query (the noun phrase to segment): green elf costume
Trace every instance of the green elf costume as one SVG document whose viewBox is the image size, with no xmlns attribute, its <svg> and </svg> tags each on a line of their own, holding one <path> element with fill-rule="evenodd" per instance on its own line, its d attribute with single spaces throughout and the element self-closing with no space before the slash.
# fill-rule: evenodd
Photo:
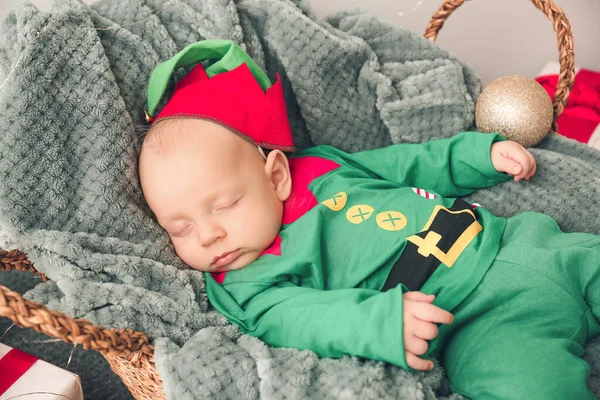
<svg viewBox="0 0 600 400">
<path fill-rule="evenodd" d="M 255 262 L 240 270 L 206 275 L 206 289 L 212 305 L 245 333 L 258 337 L 270 345 L 311 350 L 324 357 L 356 356 L 385 361 L 407 369 L 403 339 L 403 293 L 413 290 L 436 295 L 435 304 L 455 315 L 454 323 L 440 326 L 438 339 L 431 341 L 428 355 L 439 358 L 446 369 L 454 391 L 474 399 L 595 399 L 585 382 L 590 368 L 581 358 L 587 339 L 600 333 L 600 236 L 580 233 L 563 233 L 552 218 L 539 213 L 523 213 L 508 219 L 497 217 L 478 204 L 469 204 L 457 198 L 511 178 L 494 170 L 490 157 L 492 143 L 502 139 L 499 135 L 465 132 L 450 138 L 419 144 L 399 144 L 380 149 L 349 154 L 328 146 L 313 147 L 290 156 L 293 190 L 285 204 L 280 236 Z M 208 60 L 208 68 L 199 65 L 177 85 L 167 105 L 153 121 L 179 117 L 214 120 L 255 145 L 266 148 L 292 150 L 293 144 L 279 78 L 273 86 L 266 76 L 237 45 L 221 39 L 194 43 L 154 70 L 149 85 L 149 115 L 154 113 L 174 69 Z"/>
</svg>

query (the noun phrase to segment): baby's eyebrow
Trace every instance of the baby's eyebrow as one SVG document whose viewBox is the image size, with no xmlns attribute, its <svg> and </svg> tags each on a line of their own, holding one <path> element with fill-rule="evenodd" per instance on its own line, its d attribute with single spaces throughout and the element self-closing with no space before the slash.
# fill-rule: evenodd
<svg viewBox="0 0 600 400">
<path fill-rule="evenodd" d="M 215 198 L 215 202 L 213 203 L 219 203 L 219 202 L 232 200 L 234 197 L 238 197 L 243 192 L 243 188 L 242 186 L 238 186 L 236 187 L 231 189 L 223 192 Z"/>
<path fill-rule="evenodd" d="M 225 198 L 229 199 L 230 197 L 234 197 L 241 193 L 244 189 L 244 185 L 239 183 L 232 186 L 222 189 L 206 197 L 208 198 L 212 204 L 217 203 Z"/>
<path fill-rule="evenodd" d="M 175 223 L 175 222 L 180 221 L 184 219 L 183 215 L 179 214 L 177 214 L 173 216 L 169 216 L 159 219 L 157 216 L 157 221 L 160 225 L 164 227 L 164 226 Z"/>
</svg>

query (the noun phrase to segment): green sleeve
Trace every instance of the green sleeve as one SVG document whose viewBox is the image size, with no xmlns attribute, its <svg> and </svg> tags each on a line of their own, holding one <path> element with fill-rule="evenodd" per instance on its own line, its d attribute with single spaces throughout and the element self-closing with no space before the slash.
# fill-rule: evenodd
<svg viewBox="0 0 600 400">
<path fill-rule="evenodd" d="M 445 197 L 458 197 L 467 195 L 478 189 L 484 188 L 510 179 L 509 175 L 496 171 L 491 161 L 491 147 L 493 143 L 504 139 L 500 135 L 475 132 L 464 132 L 449 138 L 434 140 L 420 144 L 397 144 L 383 148 L 344 155 L 348 162 L 367 170 L 381 178 L 405 186 L 409 186 L 432 190 Z"/>
<path fill-rule="evenodd" d="M 225 289 L 230 295 L 228 307 L 230 311 L 237 302 L 238 312 L 228 313 L 215 303 L 215 307 L 240 325 L 244 332 L 261 339 L 271 346 L 313 350 L 318 356 L 337 358 L 348 355 L 383 361 L 408 369 L 405 358 L 403 336 L 403 286 L 384 292 L 358 288 L 334 290 L 321 290 L 297 286 L 289 282 L 279 282 L 270 287 L 260 283 L 245 282 L 225 285 Z M 256 295 L 248 296 L 251 292 Z"/>
</svg>

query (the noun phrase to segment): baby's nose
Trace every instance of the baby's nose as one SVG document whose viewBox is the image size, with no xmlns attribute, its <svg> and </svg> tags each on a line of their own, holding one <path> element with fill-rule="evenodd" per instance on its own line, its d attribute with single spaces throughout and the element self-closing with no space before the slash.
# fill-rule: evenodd
<svg viewBox="0 0 600 400">
<path fill-rule="evenodd" d="M 202 246 L 205 247 L 209 246 L 226 236 L 226 232 L 219 226 L 215 224 L 207 223 L 209 224 L 202 224 L 202 226 L 199 230 L 199 240 Z"/>
</svg>

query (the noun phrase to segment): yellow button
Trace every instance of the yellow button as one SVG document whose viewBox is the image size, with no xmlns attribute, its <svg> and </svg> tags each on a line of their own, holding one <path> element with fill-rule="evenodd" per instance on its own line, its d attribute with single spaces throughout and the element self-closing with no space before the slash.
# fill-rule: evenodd
<svg viewBox="0 0 600 400">
<path fill-rule="evenodd" d="M 379 213 L 376 217 L 377 225 L 381 228 L 388 231 L 397 231 L 401 230 L 405 228 L 407 224 L 407 220 L 404 214 L 396 211 L 387 211 Z"/>
<path fill-rule="evenodd" d="M 323 201 L 322 204 L 326 206 L 332 210 L 337 212 L 338 211 L 342 210 L 345 206 L 347 202 L 347 194 L 344 192 L 340 192 L 336 194 L 331 198 Z"/>
<path fill-rule="evenodd" d="M 372 206 L 366 205 L 355 205 L 350 208 L 346 213 L 346 217 L 348 221 L 354 224 L 359 224 L 369 219 L 372 215 L 374 210 Z"/>
</svg>

